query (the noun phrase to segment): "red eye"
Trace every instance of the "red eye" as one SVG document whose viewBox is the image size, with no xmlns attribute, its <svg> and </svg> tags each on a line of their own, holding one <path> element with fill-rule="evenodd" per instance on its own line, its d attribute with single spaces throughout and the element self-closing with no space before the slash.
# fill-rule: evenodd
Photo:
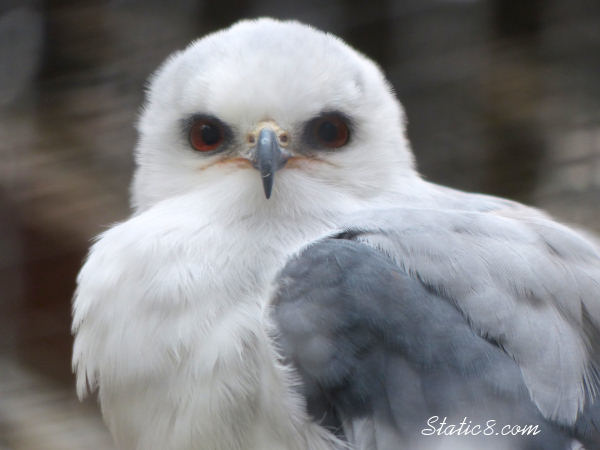
<svg viewBox="0 0 600 450">
<path fill-rule="evenodd" d="M 192 147 L 196 150 L 202 152 L 206 152 L 214 150 L 221 145 L 224 139 L 224 133 L 223 126 L 217 121 L 213 119 L 208 119 L 202 118 L 200 119 L 196 119 L 191 125 L 189 133 L 189 140 Z"/>
<path fill-rule="evenodd" d="M 338 148 L 348 143 L 349 133 L 348 127 L 343 118 L 337 115 L 327 115 L 316 120 L 313 127 L 314 134 L 318 143 L 329 148 Z"/>
</svg>

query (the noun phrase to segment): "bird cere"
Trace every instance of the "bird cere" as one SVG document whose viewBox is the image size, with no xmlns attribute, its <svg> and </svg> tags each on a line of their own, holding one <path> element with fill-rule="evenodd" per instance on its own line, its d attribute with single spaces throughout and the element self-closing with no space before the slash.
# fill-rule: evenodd
<svg viewBox="0 0 600 450">
<path fill-rule="evenodd" d="M 506 199 L 458 191 L 425 181 L 417 173 L 405 131 L 404 113 L 377 65 L 336 37 L 297 22 L 261 19 L 240 22 L 196 41 L 170 56 L 152 77 L 138 127 L 137 164 L 131 190 L 132 216 L 99 236 L 79 274 L 73 306 L 73 363 L 80 398 L 96 390 L 105 421 L 119 449 L 385 449 L 414 448 L 567 449 L 576 444 L 600 449 L 600 402 L 596 399 L 600 353 L 600 250 L 594 239 L 555 221 L 543 212 Z M 510 425 L 510 430 L 535 429 L 537 433 L 426 433 L 434 417 L 457 423 Z"/>
</svg>

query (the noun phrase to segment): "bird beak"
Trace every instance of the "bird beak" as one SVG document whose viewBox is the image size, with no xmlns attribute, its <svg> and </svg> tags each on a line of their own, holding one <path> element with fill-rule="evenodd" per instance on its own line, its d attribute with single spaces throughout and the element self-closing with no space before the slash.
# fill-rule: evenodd
<svg viewBox="0 0 600 450">
<path fill-rule="evenodd" d="M 259 132 L 255 149 L 254 154 L 253 166 L 260 172 L 262 180 L 265 195 L 268 200 L 271 195 L 275 172 L 284 167 L 290 156 L 289 152 L 282 148 L 275 132 L 271 127 L 263 127 Z"/>
</svg>

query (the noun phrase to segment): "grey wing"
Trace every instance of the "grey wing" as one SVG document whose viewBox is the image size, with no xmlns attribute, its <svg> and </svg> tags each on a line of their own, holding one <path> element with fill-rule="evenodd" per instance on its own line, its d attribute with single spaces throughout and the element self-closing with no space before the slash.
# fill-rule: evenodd
<svg viewBox="0 0 600 450">
<path fill-rule="evenodd" d="M 279 331 L 279 345 L 284 356 L 297 370 L 302 382 L 299 387 L 307 400 L 308 410 L 314 419 L 344 435 L 357 449 L 448 448 L 567 449 L 577 431 L 584 432 L 589 439 L 597 432 L 591 406 L 587 415 L 582 414 L 579 429 L 562 427 L 545 418 L 531 400 L 518 364 L 495 342 L 485 339 L 475 332 L 462 312 L 438 292 L 404 271 L 390 258 L 365 244 L 346 239 L 331 238 L 315 243 L 289 262 L 279 276 L 273 312 Z M 537 426 L 538 433 L 522 436 L 500 436 L 505 425 Z M 450 425 L 455 436 L 440 436 L 439 432 L 450 432 Z M 461 421 L 463 436 L 457 436 Z"/>
<path fill-rule="evenodd" d="M 403 208 L 372 212 L 352 220 L 353 228 L 347 233 L 357 240 L 380 250 L 390 256 L 402 270 L 458 307 L 478 335 L 498 343 L 518 364 L 531 397 L 544 416 L 571 427 L 590 398 L 598 392 L 598 370 L 600 363 L 600 249 L 582 234 L 522 207 L 483 211 Z"/>
</svg>

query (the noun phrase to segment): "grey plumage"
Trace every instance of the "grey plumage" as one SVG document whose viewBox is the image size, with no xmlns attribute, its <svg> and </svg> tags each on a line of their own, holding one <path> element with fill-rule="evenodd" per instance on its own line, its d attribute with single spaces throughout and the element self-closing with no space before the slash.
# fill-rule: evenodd
<svg viewBox="0 0 600 450">
<path fill-rule="evenodd" d="M 460 437 L 422 436 L 429 417 L 437 416 L 457 425 L 464 416 L 474 425 L 495 419 L 495 432 L 504 424 L 539 425 L 540 433 L 535 436 L 468 436 L 469 444 L 518 449 L 569 449 L 574 436 L 590 448 L 598 447 L 600 407 L 592 401 L 593 390 L 586 391 L 585 407 L 571 423 L 543 408 L 570 409 L 572 397 L 561 397 L 561 382 L 568 390 L 570 371 L 542 360 L 539 368 L 520 361 L 520 345 L 537 350 L 545 343 L 538 338 L 545 328 L 548 343 L 564 347 L 548 351 L 569 352 L 570 336 L 553 336 L 553 323 L 532 324 L 549 309 L 560 310 L 559 318 L 574 328 L 584 327 L 591 354 L 590 373 L 593 380 L 597 355 L 591 331 L 598 329 L 594 317 L 572 313 L 593 307 L 598 291 L 596 283 L 599 257 L 593 246 L 570 230 L 549 220 L 534 210 L 518 221 L 510 217 L 520 205 L 483 196 L 468 210 L 402 208 L 374 212 L 348 220 L 353 225 L 339 234 L 311 245 L 285 267 L 279 277 L 273 308 L 282 352 L 300 374 L 302 392 L 308 400 L 308 408 L 314 419 L 347 435 L 365 448 L 417 448 L 445 437 L 444 446 L 454 443 L 461 449 Z M 489 321 L 486 328 L 476 322 L 481 320 L 468 298 L 478 295 Z M 503 327 L 520 319 L 531 321 L 531 328 L 515 326 L 510 337 Z M 554 394 L 544 389 L 546 382 L 555 379 Z M 578 295 L 581 310 L 568 303 Z"/>
</svg>

